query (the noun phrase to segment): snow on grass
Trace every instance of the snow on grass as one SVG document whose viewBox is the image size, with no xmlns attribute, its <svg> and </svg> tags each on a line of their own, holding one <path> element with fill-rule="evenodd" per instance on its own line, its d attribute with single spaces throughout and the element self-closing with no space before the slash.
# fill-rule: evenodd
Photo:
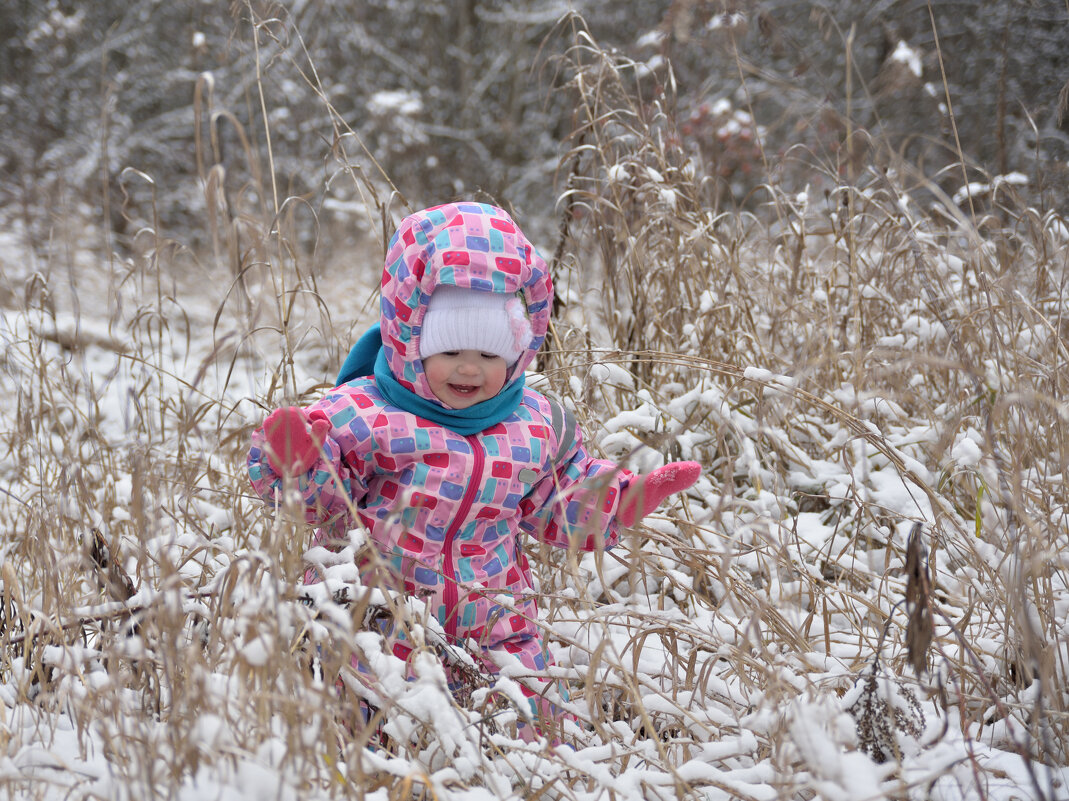
<svg viewBox="0 0 1069 801">
<path fill-rule="evenodd" d="M 905 217 L 914 206 L 859 191 L 855 253 L 839 209 L 812 223 L 817 203 L 784 203 L 809 254 L 794 267 L 783 261 L 780 232 L 733 232 L 709 216 L 689 217 L 691 190 L 668 162 L 646 165 L 638 155 L 603 170 L 619 188 L 641 174 L 656 186 L 636 227 L 602 218 L 589 229 L 643 292 L 605 313 L 605 267 L 592 257 L 581 280 L 561 277 L 569 308 L 557 331 L 563 344 L 530 383 L 558 395 L 576 413 L 593 448 L 644 471 L 676 459 L 698 459 L 706 469 L 691 491 L 668 501 L 608 554 L 577 554 L 528 546 L 547 643 L 556 658 L 546 696 L 572 716 L 535 743 L 514 736 L 526 709 L 523 672 L 508 664 L 493 679 L 479 672 L 474 643 L 450 644 L 422 604 L 367 568 L 376 556 L 362 529 L 312 534 L 284 503 L 271 516 L 250 496 L 243 470 L 249 431 L 270 407 L 315 396 L 328 382 L 355 329 L 336 299 L 353 295 L 350 274 L 311 276 L 283 258 L 248 265 L 241 281 L 136 261 L 120 274 L 79 256 L 77 282 L 5 270 L 0 315 L 0 579 L 0 786 L 13 798 L 367 798 L 770 799 L 1065 799 L 1069 604 L 1064 383 L 1063 305 L 1053 288 L 1064 284 L 1066 226 L 1049 214 L 1009 233 L 983 229 L 1001 250 Z M 1012 288 L 976 276 L 993 256 L 1014 261 Z M 925 608 L 932 615 L 920 676 L 909 665 Z M 416 649 L 406 662 L 393 654 L 382 631 L 401 628 Z M 5 265 L 33 262 L 0 234 Z M 921 524 L 923 551 L 917 564 L 907 550 L 914 524 Z M 404 112 L 405 97 L 384 97 L 382 109 Z M 323 581 L 304 586 L 309 566 Z M 914 244 L 923 258 L 902 264 Z"/>
</svg>

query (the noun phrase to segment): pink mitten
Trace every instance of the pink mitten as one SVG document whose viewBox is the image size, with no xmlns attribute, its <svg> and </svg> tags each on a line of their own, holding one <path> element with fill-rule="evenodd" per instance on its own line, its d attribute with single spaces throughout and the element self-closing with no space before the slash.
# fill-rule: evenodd
<svg viewBox="0 0 1069 801">
<path fill-rule="evenodd" d="M 274 411 L 265 419 L 264 428 L 268 447 L 267 458 L 272 469 L 281 474 L 296 475 L 306 472 L 317 459 L 330 427 L 329 420 L 324 412 L 316 410 L 307 417 L 299 407 L 284 407 Z"/>
<path fill-rule="evenodd" d="M 647 475 L 637 477 L 631 481 L 622 493 L 617 517 L 623 525 L 630 526 L 656 509 L 667 496 L 685 490 L 695 482 L 701 473 L 701 465 L 696 462 L 671 462 Z"/>
</svg>

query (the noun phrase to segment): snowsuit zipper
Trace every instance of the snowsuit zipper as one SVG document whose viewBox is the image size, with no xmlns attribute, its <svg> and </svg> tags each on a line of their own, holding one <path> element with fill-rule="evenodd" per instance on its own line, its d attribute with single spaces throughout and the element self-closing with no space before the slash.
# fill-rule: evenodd
<svg viewBox="0 0 1069 801">
<path fill-rule="evenodd" d="M 459 590 L 457 585 L 454 558 L 454 539 L 471 507 L 480 488 L 485 456 L 481 445 L 476 435 L 466 435 L 465 438 L 472 449 L 473 457 L 472 471 L 463 497 L 444 538 L 443 549 L 445 558 L 443 565 L 444 594 L 443 599 L 446 613 L 445 630 L 450 640 L 455 640 L 458 622 L 458 614 Z"/>
</svg>

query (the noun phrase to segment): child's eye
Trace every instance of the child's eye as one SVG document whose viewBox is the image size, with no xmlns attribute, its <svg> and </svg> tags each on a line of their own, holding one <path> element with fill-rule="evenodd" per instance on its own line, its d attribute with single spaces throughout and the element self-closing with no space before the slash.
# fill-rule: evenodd
<svg viewBox="0 0 1069 801">
<path fill-rule="evenodd" d="M 497 354 L 491 353 L 487 353 L 483 352 L 481 354 L 484 359 L 490 360 L 494 359 L 499 358 Z"/>
<path fill-rule="evenodd" d="M 455 357 L 459 355 L 459 351 L 453 350 L 451 351 L 442 351 L 442 355 L 449 357 Z"/>
</svg>

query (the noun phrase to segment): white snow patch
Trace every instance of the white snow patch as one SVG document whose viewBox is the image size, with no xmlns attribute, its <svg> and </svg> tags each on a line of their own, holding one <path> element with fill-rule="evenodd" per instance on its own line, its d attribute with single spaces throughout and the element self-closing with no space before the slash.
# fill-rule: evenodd
<svg viewBox="0 0 1069 801">
<path fill-rule="evenodd" d="M 423 103 L 421 97 L 416 92 L 401 90 L 380 90 L 372 94 L 369 99 L 367 105 L 369 112 L 376 115 L 388 115 L 395 114 L 403 116 L 413 116 L 423 111 Z"/>
<path fill-rule="evenodd" d="M 920 51 L 910 45 L 904 40 L 899 40 L 895 49 L 890 56 L 890 60 L 896 62 L 905 64 L 912 73 L 919 79 L 922 75 L 922 60 Z"/>
</svg>

